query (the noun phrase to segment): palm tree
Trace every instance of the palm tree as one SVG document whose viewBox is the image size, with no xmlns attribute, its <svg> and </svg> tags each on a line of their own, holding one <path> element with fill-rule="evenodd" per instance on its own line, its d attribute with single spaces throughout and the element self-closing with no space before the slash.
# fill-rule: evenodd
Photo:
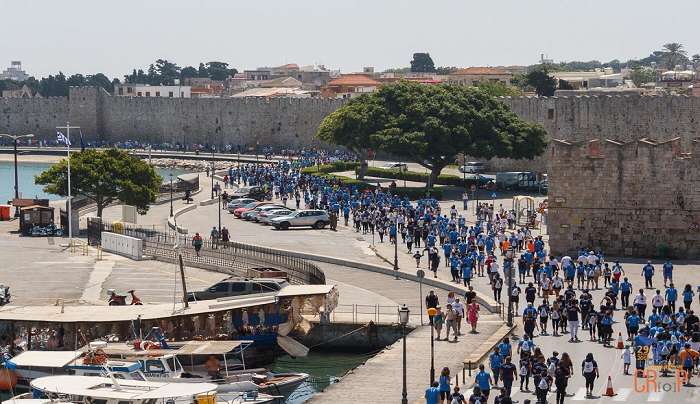
<svg viewBox="0 0 700 404">
<path fill-rule="evenodd" d="M 672 71 L 678 63 L 684 60 L 687 60 L 687 53 L 685 50 L 683 45 L 679 43 L 668 43 L 663 45 L 662 51 L 665 55 L 667 63 L 667 68 Z"/>
<path fill-rule="evenodd" d="M 691 58 L 694 67 L 697 68 L 700 64 L 700 54 L 695 54 L 693 55 L 692 56 L 692 60 Z"/>
</svg>

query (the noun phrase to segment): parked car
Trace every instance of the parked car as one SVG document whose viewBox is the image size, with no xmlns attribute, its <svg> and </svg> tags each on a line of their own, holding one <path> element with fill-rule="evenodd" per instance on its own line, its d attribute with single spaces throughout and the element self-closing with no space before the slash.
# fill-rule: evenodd
<svg viewBox="0 0 700 404">
<path fill-rule="evenodd" d="M 204 290 L 188 293 L 187 301 L 208 300 L 260 293 L 267 293 L 276 292 L 289 285 L 285 279 L 271 278 L 252 278 L 230 277 L 215 284 Z"/>
<path fill-rule="evenodd" d="M 253 209 L 243 213 L 241 218 L 245 220 L 251 220 L 257 222 L 259 221 L 258 214 L 264 211 L 278 209 L 285 207 L 283 205 L 275 204 L 263 204 L 265 205 L 260 205 Z"/>
<path fill-rule="evenodd" d="M 485 172 L 485 163 L 481 162 L 466 162 L 466 163 L 458 168 L 459 172 L 465 173 L 480 174 Z"/>
<path fill-rule="evenodd" d="M 396 170 L 400 172 L 404 172 L 408 171 L 408 167 L 405 163 L 393 162 L 389 162 L 380 166 L 379 168 L 387 170 Z"/>
<path fill-rule="evenodd" d="M 270 224 L 272 219 L 278 217 L 284 216 L 288 216 L 294 212 L 294 210 L 285 208 L 283 209 L 275 209 L 263 211 L 258 214 L 258 218 L 261 223 L 266 224 Z"/>
<path fill-rule="evenodd" d="M 270 202 L 261 202 L 255 201 L 234 210 L 233 213 L 237 218 L 241 218 L 243 213 L 256 208 L 256 207 L 272 203 Z"/>
<path fill-rule="evenodd" d="M 266 198 L 267 194 L 262 187 L 253 186 L 251 187 L 243 187 L 239 188 L 231 193 L 229 197 L 236 198 L 249 198 L 254 199 L 260 201 L 264 200 Z"/>
<path fill-rule="evenodd" d="M 233 213 L 235 209 L 236 209 L 249 204 L 253 202 L 258 202 L 254 199 L 250 198 L 238 198 L 231 201 L 227 204 L 227 210 L 231 213 Z"/>
<path fill-rule="evenodd" d="M 277 229 L 285 230 L 291 227 L 298 227 L 309 226 L 318 229 L 322 229 L 330 223 L 329 217 L 326 211 L 318 210 L 299 210 L 301 211 L 296 211 L 287 216 L 281 216 L 270 220 L 270 224 L 274 226 Z"/>
</svg>

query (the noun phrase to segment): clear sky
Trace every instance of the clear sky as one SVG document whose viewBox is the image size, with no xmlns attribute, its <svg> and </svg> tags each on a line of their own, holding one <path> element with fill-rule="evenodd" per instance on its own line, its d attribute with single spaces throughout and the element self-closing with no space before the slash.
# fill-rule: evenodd
<svg viewBox="0 0 700 404">
<path fill-rule="evenodd" d="M 534 64 L 542 53 L 557 61 L 643 58 L 666 42 L 682 42 L 690 54 L 700 53 L 700 39 L 697 23 L 700 12 L 700 0 L 665 2 L 646 0 L 421 0 L 118 0 L 0 0 L 0 68 L 6 67 L 11 60 L 21 60 L 29 73 L 38 77 L 62 70 L 65 74 L 105 72 L 109 77 L 121 77 L 135 67 L 145 68 L 156 59 L 165 58 L 183 66 L 214 60 L 224 61 L 239 69 L 295 63 L 302 65 L 318 63 L 347 72 L 358 71 L 365 65 L 381 69 L 408 65 L 413 52 L 429 51 L 437 66 L 466 66 Z"/>
</svg>

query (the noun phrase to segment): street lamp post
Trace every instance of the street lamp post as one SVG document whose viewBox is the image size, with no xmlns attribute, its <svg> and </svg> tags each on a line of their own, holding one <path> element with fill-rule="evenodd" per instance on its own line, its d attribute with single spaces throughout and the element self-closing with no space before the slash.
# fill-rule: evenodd
<svg viewBox="0 0 700 404">
<path fill-rule="evenodd" d="M 218 227 L 219 237 L 221 233 L 221 209 L 222 211 L 221 204 L 221 195 L 219 192 L 218 199 Z"/>
<path fill-rule="evenodd" d="M 397 280 L 399 279 L 398 274 L 399 267 L 398 264 L 398 231 L 399 233 L 398 224 L 398 210 L 395 215 L 395 220 L 394 227 L 395 225 L 394 247 L 394 262 L 393 267 L 395 275 L 395 279 Z"/>
<path fill-rule="evenodd" d="M 430 352 L 431 356 L 430 381 L 431 386 L 435 379 L 434 355 L 434 325 L 433 321 L 434 317 L 437 313 L 437 309 L 433 308 L 428 308 L 427 312 L 429 316 L 431 331 L 431 348 Z"/>
<path fill-rule="evenodd" d="M 170 181 L 170 217 L 173 217 L 173 177 L 172 172 L 169 173 Z"/>
<path fill-rule="evenodd" d="M 513 309 L 512 292 L 514 281 L 514 247 L 511 247 L 507 253 L 506 260 L 509 261 L 510 267 L 508 274 L 508 301 L 507 324 L 508 328 L 513 326 L 513 315 L 514 317 Z"/>
<path fill-rule="evenodd" d="M 216 146 L 212 145 L 212 155 L 211 164 L 212 168 L 211 175 L 211 199 L 214 199 L 214 182 L 215 164 L 214 159 L 215 147 Z"/>
<path fill-rule="evenodd" d="M 409 320 L 409 316 L 410 312 L 407 306 L 404 303 L 398 311 L 399 317 L 399 321 L 402 327 L 403 347 L 403 361 L 402 384 L 402 397 L 401 404 L 408 404 L 407 395 L 407 371 L 406 348 L 406 326 Z"/>
<path fill-rule="evenodd" d="M 22 138 L 33 138 L 34 134 L 18 135 L 0 134 L 0 137 L 5 137 L 9 138 L 13 140 L 14 148 L 14 180 L 15 182 L 14 186 L 15 194 L 15 199 L 19 199 L 18 182 L 18 149 L 17 151 L 18 144 L 18 140 Z M 15 206 L 15 217 L 20 217 L 20 211 L 19 206 Z"/>
</svg>

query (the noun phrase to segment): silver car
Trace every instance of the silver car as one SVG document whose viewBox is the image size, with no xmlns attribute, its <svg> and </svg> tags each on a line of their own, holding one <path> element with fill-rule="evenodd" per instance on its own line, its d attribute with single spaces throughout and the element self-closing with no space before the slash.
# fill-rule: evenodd
<svg viewBox="0 0 700 404">
<path fill-rule="evenodd" d="M 264 211 L 284 208 L 284 205 L 269 204 L 265 204 L 267 205 L 262 205 L 243 213 L 240 217 L 245 220 L 249 220 L 258 221 L 257 216 L 260 212 Z"/>
<path fill-rule="evenodd" d="M 249 198 L 238 198 L 232 200 L 228 202 L 227 206 L 227 210 L 231 213 L 236 209 L 257 201 L 255 199 Z"/>
<path fill-rule="evenodd" d="M 299 210 L 287 216 L 282 216 L 271 219 L 270 222 L 275 228 L 285 230 L 291 227 L 300 227 L 309 226 L 318 229 L 322 229 L 330 223 L 330 220 L 327 212 L 322 210 Z"/>
<path fill-rule="evenodd" d="M 263 211 L 259 213 L 257 217 L 259 221 L 264 224 L 270 224 L 272 219 L 278 217 L 287 216 L 291 215 L 294 211 L 293 209 L 272 209 L 274 210 Z"/>
</svg>

